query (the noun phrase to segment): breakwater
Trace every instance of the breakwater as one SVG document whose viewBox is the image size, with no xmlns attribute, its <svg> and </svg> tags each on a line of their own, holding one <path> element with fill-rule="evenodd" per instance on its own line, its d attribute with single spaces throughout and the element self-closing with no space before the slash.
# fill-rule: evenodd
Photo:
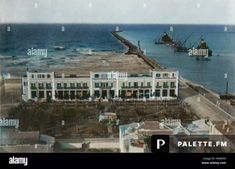
<svg viewBox="0 0 235 169">
<path fill-rule="evenodd" d="M 114 37 L 116 38 L 129 49 L 128 50 L 126 53 L 127 54 L 134 54 L 143 59 L 145 62 L 147 64 L 153 69 L 163 70 L 164 68 L 158 63 L 154 60 L 150 58 L 144 54 L 143 53 L 139 48 L 126 39 L 124 38 L 116 32 L 114 31 L 115 32 L 111 32 Z"/>
</svg>

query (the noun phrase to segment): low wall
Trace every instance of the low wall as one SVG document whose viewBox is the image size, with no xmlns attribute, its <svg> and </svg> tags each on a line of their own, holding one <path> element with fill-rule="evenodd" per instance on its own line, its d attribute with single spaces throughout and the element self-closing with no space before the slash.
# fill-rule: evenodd
<svg viewBox="0 0 235 169">
<path fill-rule="evenodd" d="M 53 152 L 53 148 L 49 145 L 36 144 L 34 145 L 14 145 L 0 146 L 0 152 L 5 153 L 46 153 Z"/>
<path fill-rule="evenodd" d="M 54 145 L 55 142 L 55 138 L 47 135 L 41 134 L 39 140 L 46 143 L 47 144 Z"/>
</svg>

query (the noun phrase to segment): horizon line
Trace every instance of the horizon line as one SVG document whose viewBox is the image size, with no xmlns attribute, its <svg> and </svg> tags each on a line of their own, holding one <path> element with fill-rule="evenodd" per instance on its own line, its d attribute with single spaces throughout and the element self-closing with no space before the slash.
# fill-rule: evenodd
<svg viewBox="0 0 235 169">
<path fill-rule="evenodd" d="M 107 23 L 99 22 L 100 23 L 94 22 L 85 23 L 79 22 L 77 23 L 73 22 L 69 23 L 71 22 L 37 22 L 39 23 L 31 22 L 0 22 L 0 24 L 82 24 L 86 25 L 84 24 L 90 25 L 88 24 L 92 25 L 91 24 L 97 25 L 99 24 L 108 25 L 213 25 L 230 26 L 235 26 L 235 24 L 229 23 L 225 24 L 227 23 L 114 23 L 116 22 L 111 23 Z"/>
</svg>

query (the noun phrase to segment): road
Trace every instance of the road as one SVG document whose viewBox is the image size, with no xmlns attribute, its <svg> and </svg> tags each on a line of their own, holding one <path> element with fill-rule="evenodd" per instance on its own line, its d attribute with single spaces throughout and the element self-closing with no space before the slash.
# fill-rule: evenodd
<svg viewBox="0 0 235 169">
<path fill-rule="evenodd" d="M 235 112 L 234 108 L 227 103 L 218 98 L 215 94 L 209 92 L 200 87 L 201 88 L 197 91 L 196 91 L 190 87 L 183 81 L 180 82 L 180 83 L 179 96 L 182 100 L 190 105 L 193 112 L 202 118 L 208 118 L 211 120 L 218 121 L 222 121 L 226 119 L 235 120 Z"/>
<path fill-rule="evenodd" d="M 18 105 L 20 103 L 21 95 L 21 83 L 9 83 L 0 85 L 0 117 L 7 117 L 7 115 L 10 109 L 11 108 Z"/>
</svg>

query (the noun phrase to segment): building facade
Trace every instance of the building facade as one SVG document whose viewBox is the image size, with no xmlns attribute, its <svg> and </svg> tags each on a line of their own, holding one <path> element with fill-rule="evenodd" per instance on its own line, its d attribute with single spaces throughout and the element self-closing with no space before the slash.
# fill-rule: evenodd
<svg viewBox="0 0 235 169">
<path fill-rule="evenodd" d="M 22 98 L 25 102 L 32 99 L 39 100 L 45 100 L 49 99 L 54 100 L 82 100 L 92 98 L 103 98 L 110 99 L 114 98 L 133 99 L 150 99 L 165 100 L 176 99 L 178 95 L 178 81 L 179 75 L 178 71 L 165 69 L 160 71 L 151 71 L 147 74 L 129 74 L 125 72 L 90 72 L 90 75 L 67 75 L 63 74 L 59 75 L 53 72 L 49 73 L 27 72 L 26 76 L 22 77 L 22 83 L 23 89 Z"/>
</svg>

